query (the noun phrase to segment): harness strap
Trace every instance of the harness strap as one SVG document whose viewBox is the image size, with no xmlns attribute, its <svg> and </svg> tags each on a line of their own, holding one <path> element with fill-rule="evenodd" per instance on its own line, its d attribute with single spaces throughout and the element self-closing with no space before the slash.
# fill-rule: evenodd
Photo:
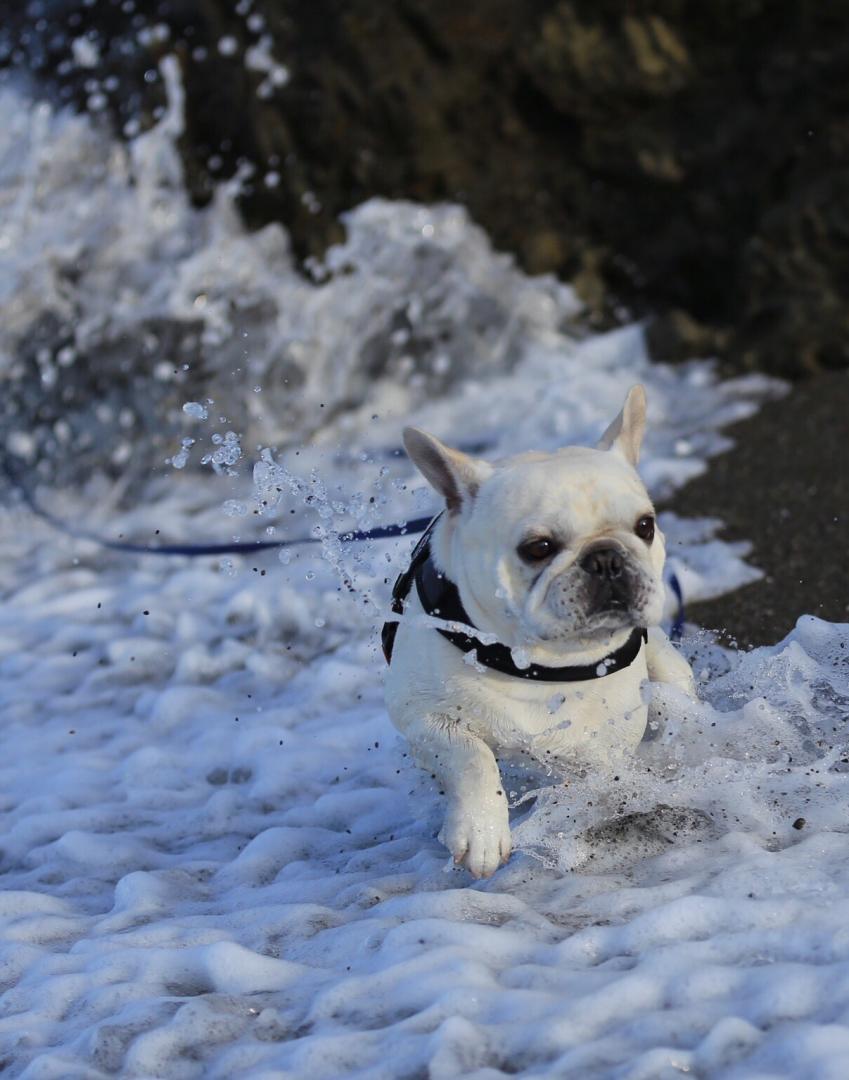
<svg viewBox="0 0 849 1080">
<path fill-rule="evenodd" d="M 464 653 L 474 652 L 479 663 L 495 671 L 526 680 L 561 683 L 595 680 L 624 669 L 634 662 L 648 638 L 647 629 L 637 627 L 621 647 L 592 664 L 551 667 L 534 664 L 522 669 L 514 662 L 511 650 L 503 643 L 485 644 L 474 637 L 461 631 L 436 628 L 439 633 Z M 444 620 L 474 626 L 462 602 L 456 585 L 437 569 L 431 557 L 430 537 L 437 518 L 433 520 L 414 550 L 409 567 L 397 578 L 392 595 L 392 611 L 403 615 L 404 603 L 415 583 L 419 599 L 426 613 Z M 392 620 L 385 623 L 382 630 L 382 644 L 387 663 L 391 662 L 398 621 Z"/>
<path fill-rule="evenodd" d="M 429 543 L 431 534 L 441 514 L 431 520 L 412 552 L 410 564 L 396 579 L 392 592 L 391 610 L 399 615 L 403 614 L 405 601 L 410 592 L 420 565 L 429 559 L 430 552 Z M 382 650 L 388 665 L 391 661 L 398 624 L 398 620 L 391 620 L 384 623 L 381 633 Z"/>
</svg>

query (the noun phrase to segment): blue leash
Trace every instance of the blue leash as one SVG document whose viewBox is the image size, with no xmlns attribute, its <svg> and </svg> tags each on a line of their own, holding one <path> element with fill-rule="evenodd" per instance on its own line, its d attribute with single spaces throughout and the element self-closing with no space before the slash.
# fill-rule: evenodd
<svg viewBox="0 0 849 1080">
<path fill-rule="evenodd" d="M 685 619 L 685 608 L 682 588 L 678 577 L 673 570 L 669 575 L 668 580 L 671 589 L 677 600 L 678 606 L 675 618 L 670 628 L 669 635 L 671 641 L 675 642 L 679 642 L 683 636 L 683 632 Z"/>
<path fill-rule="evenodd" d="M 323 538 L 314 536 L 275 540 L 263 540 L 206 544 L 164 544 L 150 545 L 120 540 L 113 540 L 98 533 L 71 524 L 42 507 L 29 490 L 15 474 L 7 461 L 2 461 L 2 470 L 32 513 L 49 524 L 58 531 L 76 539 L 88 540 L 110 550 L 139 554 L 198 557 L 231 554 L 248 554 L 266 550 L 320 543 Z M 389 538 L 423 533 L 432 519 L 433 514 L 407 522 L 377 527 L 367 530 L 349 530 L 338 535 L 339 540 L 345 543 Z"/>
<path fill-rule="evenodd" d="M 0 464 L 4 473 L 33 514 L 45 521 L 58 531 L 74 538 L 87 540 L 107 549 L 136 554 L 196 557 L 232 554 L 249 554 L 267 550 L 320 543 L 323 538 L 312 536 L 268 541 L 264 540 L 208 544 L 172 544 L 150 545 L 120 540 L 112 540 L 95 532 L 72 525 L 43 508 L 15 473 L 6 458 Z M 424 533 L 433 519 L 434 514 L 405 522 L 372 528 L 367 530 L 350 530 L 337 535 L 342 543 L 348 543 L 416 535 Z M 670 572 L 668 580 L 678 604 L 677 612 L 669 633 L 670 640 L 677 642 L 682 639 L 685 617 L 685 610 L 682 587 L 676 573 Z"/>
</svg>

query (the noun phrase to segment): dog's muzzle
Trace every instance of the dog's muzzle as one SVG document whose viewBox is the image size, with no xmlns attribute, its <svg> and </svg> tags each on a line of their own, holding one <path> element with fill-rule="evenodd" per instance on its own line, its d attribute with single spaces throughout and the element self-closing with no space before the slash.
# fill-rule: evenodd
<svg viewBox="0 0 849 1080">
<path fill-rule="evenodd" d="M 595 613 L 618 611 L 627 611 L 631 606 L 634 594 L 632 573 L 630 572 L 626 555 L 621 549 L 608 545 L 600 545 L 585 551 L 579 562 L 579 567 L 586 576 L 585 585 L 589 610 Z"/>
</svg>

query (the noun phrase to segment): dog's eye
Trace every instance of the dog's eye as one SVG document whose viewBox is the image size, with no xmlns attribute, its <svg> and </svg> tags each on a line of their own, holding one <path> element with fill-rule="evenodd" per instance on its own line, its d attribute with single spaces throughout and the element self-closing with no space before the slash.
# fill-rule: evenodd
<svg viewBox="0 0 849 1080">
<path fill-rule="evenodd" d="M 550 558 L 557 550 L 557 545 L 553 540 L 546 538 L 536 538 L 527 540 L 521 543 L 517 549 L 519 555 L 525 562 L 532 563 L 536 563 Z"/>
<path fill-rule="evenodd" d="M 644 515 L 635 523 L 634 531 L 636 535 L 647 543 L 651 543 L 654 537 L 655 531 L 655 518 L 651 515 Z"/>
</svg>

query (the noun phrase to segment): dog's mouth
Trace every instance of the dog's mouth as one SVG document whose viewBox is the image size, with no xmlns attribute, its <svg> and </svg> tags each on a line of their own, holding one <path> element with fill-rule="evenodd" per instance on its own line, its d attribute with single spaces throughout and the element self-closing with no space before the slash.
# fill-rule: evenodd
<svg viewBox="0 0 849 1080">
<path fill-rule="evenodd" d="M 630 612 L 633 606 L 636 591 L 631 573 L 624 572 L 616 578 L 595 579 L 589 582 L 586 589 L 587 601 L 585 609 L 589 617 L 613 614 L 624 614 Z"/>
<path fill-rule="evenodd" d="M 562 641 L 576 637 L 584 639 L 603 638 L 613 632 L 629 627 L 641 626 L 641 620 L 637 611 L 630 604 L 617 602 L 600 609 L 585 611 L 567 624 L 558 621 L 557 625 L 534 628 L 533 636 L 544 642 Z"/>
<path fill-rule="evenodd" d="M 545 641 L 563 640 L 574 636 L 589 637 L 602 636 L 625 628 L 644 625 L 646 620 L 646 608 L 651 602 L 656 585 L 643 569 L 626 557 L 617 573 L 591 575 L 579 568 L 574 569 L 549 584 L 549 589 L 538 611 L 542 617 L 529 620 L 528 630 L 533 625 L 533 636 Z"/>
<path fill-rule="evenodd" d="M 586 613 L 585 627 L 588 632 L 596 632 L 616 630 L 628 626 L 636 626 L 639 621 L 635 612 L 630 604 L 617 602 L 612 602 L 602 607 L 594 609 Z"/>
</svg>

